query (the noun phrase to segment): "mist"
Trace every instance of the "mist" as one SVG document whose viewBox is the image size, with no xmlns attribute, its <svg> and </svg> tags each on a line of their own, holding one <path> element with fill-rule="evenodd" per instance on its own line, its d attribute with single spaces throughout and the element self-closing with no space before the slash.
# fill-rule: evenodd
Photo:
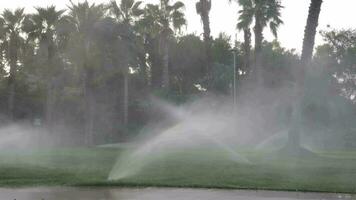
<svg viewBox="0 0 356 200">
<path fill-rule="evenodd" d="M 287 21 L 283 15 L 284 7 L 281 1 L 231 1 L 231 7 L 236 9 L 237 19 L 228 19 L 220 24 L 237 25 L 238 37 L 213 29 L 211 12 L 217 4 L 209 0 L 198 0 L 185 5 L 184 1 L 168 0 L 149 3 L 133 0 L 92 3 L 85 1 L 70 1 L 64 11 L 54 6 L 36 7 L 31 13 L 23 9 L 5 10 L 0 13 L 0 187 L 75 186 L 162 187 L 190 187 L 236 189 L 253 189 L 355 193 L 356 117 L 356 30 L 327 27 L 318 32 L 319 15 L 323 9 L 323 0 L 311 0 L 307 20 L 302 50 L 300 55 L 295 49 L 284 48 L 277 35 L 280 29 Z M 185 9 L 188 5 L 201 20 L 201 33 L 186 34 L 183 30 L 192 19 Z M 272 41 L 266 32 L 276 37 Z M 315 38 L 323 38 L 323 42 L 316 42 Z M 289 41 L 296 39 L 290 34 Z"/>
</svg>

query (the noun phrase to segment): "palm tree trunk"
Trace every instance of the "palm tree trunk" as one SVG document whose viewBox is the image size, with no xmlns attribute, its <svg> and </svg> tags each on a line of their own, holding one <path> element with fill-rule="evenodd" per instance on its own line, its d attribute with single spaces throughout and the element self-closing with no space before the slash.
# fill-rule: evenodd
<svg viewBox="0 0 356 200">
<path fill-rule="evenodd" d="M 165 35 L 163 39 L 161 40 L 162 42 L 162 63 L 163 67 L 162 80 L 162 87 L 166 89 L 168 89 L 170 88 L 169 73 L 169 47 L 168 42 L 169 44 L 168 38 L 169 37 Z"/>
<path fill-rule="evenodd" d="M 161 88 L 162 80 L 162 67 L 160 53 L 159 51 L 161 42 L 160 40 L 162 39 L 158 38 L 150 38 L 148 37 L 146 42 L 145 43 L 146 49 L 148 53 L 149 51 L 149 60 L 151 64 L 150 72 L 150 76 L 149 83 L 151 87 L 151 89 L 156 89 Z"/>
<path fill-rule="evenodd" d="M 149 84 L 149 76 L 148 67 L 146 63 L 147 63 L 146 55 L 143 54 L 145 53 L 138 53 L 138 60 L 140 64 L 141 67 L 140 74 L 141 75 L 143 80 L 144 80 L 144 85 L 146 90 L 150 89 L 148 88 Z"/>
<path fill-rule="evenodd" d="M 246 28 L 243 30 L 244 34 L 244 42 L 243 46 L 244 52 L 244 71 L 246 71 L 246 72 L 251 70 L 250 67 L 250 59 L 251 43 L 251 33 L 249 28 Z"/>
<path fill-rule="evenodd" d="M 255 17 L 255 25 L 254 29 L 255 35 L 255 70 L 254 68 L 255 80 L 258 87 L 262 86 L 263 82 L 263 76 L 262 57 L 262 52 L 263 32 L 263 28 L 261 24 L 261 16 L 258 12 Z"/>
<path fill-rule="evenodd" d="M 8 113 L 10 120 L 13 120 L 14 118 L 14 106 L 16 82 L 17 64 L 18 55 L 17 54 L 17 45 L 14 40 L 15 39 L 10 39 L 9 49 L 10 59 L 10 72 L 8 84 Z"/>
<path fill-rule="evenodd" d="M 127 71 L 124 75 L 124 94 L 123 98 L 124 96 L 123 102 L 124 102 L 123 106 L 124 105 L 123 109 L 124 113 L 123 122 L 126 128 L 128 124 L 128 118 L 129 102 L 129 75 Z"/>
<path fill-rule="evenodd" d="M 54 99 L 54 85 L 52 80 L 49 80 L 47 84 L 46 104 L 45 110 L 46 114 L 45 115 L 46 125 L 50 133 L 51 132 L 52 132 L 53 119 L 53 115 Z"/>
<path fill-rule="evenodd" d="M 93 78 L 93 74 L 92 70 L 85 68 L 86 70 L 84 80 L 84 90 L 85 110 L 84 109 L 85 117 L 85 144 L 89 146 L 93 144 L 94 128 L 95 108 L 95 104 L 94 89 L 92 85 Z"/>
<path fill-rule="evenodd" d="M 315 42 L 316 30 L 318 25 L 319 17 L 321 10 L 322 0 L 312 0 L 310 5 L 307 23 L 305 30 L 304 36 L 302 53 L 301 58 L 302 70 L 301 75 L 304 76 L 305 74 L 305 67 L 310 63 L 313 53 L 314 46 Z M 303 79 L 305 78 L 301 78 L 301 80 Z"/>
<path fill-rule="evenodd" d="M 50 73 L 46 76 L 49 76 L 47 82 L 47 89 L 46 106 L 45 110 L 46 112 L 45 117 L 46 125 L 48 129 L 48 130 L 51 134 L 53 127 L 53 114 L 54 110 L 55 92 L 55 83 L 54 78 L 52 73 Z M 53 44 L 47 44 L 48 46 L 47 51 L 48 55 L 47 62 L 47 67 L 48 69 L 52 69 L 54 66 L 53 67 L 54 48 L 52 45 Z"/>
<path fill-rule="evenodd" d="M 166 89 L 170 89 L 169 73 L 169 31 L 169 19 L 167 7 L 168 7 L 168 1 L 162 0 L 160 0 L 160 9 L 162 9 L 164 14 L 163 15 L 163 20 L 167 20 L 168 24 L 164 24 L 164 28 L 160 36 L 160 45 L 159 43 L 161 57 L 162 61 L 162 68 L 163 66 L 162 73 L 162 88 Z"/>
<path fill-rule="evenodd" d="M 296 102 L 293 107 L 292 118 L 292 124 L 290 128 L 289 133 L 288 145 L 293 148 L 300 148 L 300 138 L 302 123 L 302 117 L 303 103 L 305 92 L 304 93 L 305 85 L 304 86 L 306 69 L 310 63 L 312 58 L 314 46 L 315 41 L 316 31 L 318 24 L 320 12 L 321 10 L 322 0 L 311 0 L 311 5 L 310 3 L 308 18 L 304 36 L 302 54 L 298 73 L 296 74 L 296 78 L 297 82 L 295 90 L 296 90 L 295 96 Z"/>
<path fill-rule="evenodd" d="M 210 82 L 211 77 L 212 79 L 211 70 L 212 59 L 211 52 L 211 31 L 210 27 L 209 8 L 210 10 L 207 0 L 203 0 L 202 2 L 202 6 L 201 17 L 203 23 L 204 35 L 205 53 L 206 54 L 205 65 L 206 74 L 208 78 L 208 82 Z"/>
<path fill-rule="evenodd" d="M 12 77 L 9 77 L 8 94 L 8 116 L 10 120 L 14 120 L 14 106 L 15 90 L 15 80 L 14 82 L 15 77 L 14 76 L 10 76 Z"/>
</svg>

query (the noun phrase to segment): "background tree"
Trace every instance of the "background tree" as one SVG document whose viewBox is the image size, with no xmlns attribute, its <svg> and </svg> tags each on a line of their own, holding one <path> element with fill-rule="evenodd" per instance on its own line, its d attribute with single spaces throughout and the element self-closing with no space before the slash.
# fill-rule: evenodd
<svg viewBox="0 0 356 200">
<path fill-rule="evenodd" d="M 270 42 L 264 42 L 263 47 L 263 56 L 265 71 L 265 84 L 264 84 L 266 88 L 275 89 L 283 88 L 285 87 L 289 87 L 294 80 L 293 75 L 293 67 L 298 65 L 300 60 L 299 56 L 295 50 L 289 50 L 282 47 L 280 43 L 276 40 Z"/>
<path fill-rule="evenodd" d="M 253 14 L 252 1 L 240 0 L 234 0 L 237 1 L 242 7 L 242 9 L 237 13 L 239 13 L 239 17 L 237 25 L 237 29 L 241 31 L 243 31 L 244 37 L 243 49 L 244 57 L 243 70 L 246 71 L 250 71 L 250 64 L 251 44 L 251 25 L 253 21 Z M 230 3 L 233 0 L 229 0 Z"/>
<path fill-rule="evenodd" d="M 15 96 L 16 80 L 16 76 L 18 69 L 19 56 L 22 45 L 23 47 L 24 40 L 21 35 L 23 22 L 25 18 L 24 9 L 17 9 L 13 12 L 7 9 L 5 9 L 2 14 L 0 18 L 0 24 L 2 28 L 0 30 L 0 37 L 3 42 L 2 44 L 3 46 L 1 49 L 3 50 L 10 67 L 8 81 L 8 114 L 10 119 L 14 119 L 14 106 Z"/>
<path fill-rule="evenodd" d="M 28 39 L 38 43 L 38 51 L 37 53 L 40 60 L 38 64 L 42 63 L 45 67 L 44 72 L 42 76 L 45 81 L 46 89 L 45 119 L 48 127 L 51 129 L 53 122 L 53 116 L 56 92 L 57 91 L 58 83 L 61 73 L 60 66 L 61 60 L 59 57 L 58 50 L 61 38 L 59 33 L 56 31 L 61 27 L 59 27 L 63 21 L 63 16 L 64 10 L 58 10 L 53 6 L 45 8 L 40 7 L 36 8 L 37 13 L 34 14 L 28 17 L 24 24 L 24 31 L 28 33 Z"/>
<path fill-rule="evenodd" d="M 118 28 L 121 30 L 117 36 L 121 36 L 121 43 L 126 44 L 124 45 L 129 51 L 122 51 L 119 53 L 127 52 L 125 58 L 129 58 L 123 65 L 121 70 L 124 77 L 124 82 L 123 87 L 124 85 L 123 105 L 124 125 L 126 126 L 128 125 L 129 93 L 129 69 L 133 64 L 133 54 L 136 54 L 137 51 L 134 51 L 135 47 L 131 48 L 136 42 L 135 36 L 133 32 L 136 21 L 140 19 L 145 12 L 139 7 L 142 3 L 141 1 L 127 0 L 123 0 L 119 6 L 115 1 L 111 1 L 109 5 L 110 12 L 114 17 L 117 23 Z M 123 33 L 123 29 L 125 29 L 127 34 Z"/>
<path fill-rule="evenodd" d="M 231 37 L 225 33 L 220 33 L 217 38 L 212 41 L 212 56 L 214 64 L 212 68 L 212 72 L 213 76 L 212 81 L 212 87 L 214 87 L 214 91 L 218 94 L 231 94 L 232 90 L 231 85 L 233 83 L 234 71 L 233 60 L 233 56 L 231 52 L 233 48 L 231 44 Z M 237 50 L 237 62 L 238 60 L 237 66 L 241 66 L 241 62 L 242 60 L 240 56 L 240 50 L 236 44 Z"/>
<path fill-rule="evenodd" d="M 175 35 L 175 31 L 180 30 L 186 23 L 185 17 L 182 11 L 184 8 L 184 4 L 179 1 L 175 2 L 172 6 L 170 0 L 161 0 L 159 5 L 151 4 L 147 4 L 144 10 L 144 14 L 142 20 L 139 21 L 138 26 L 138 30 L 143 37 L 145 49 L 149 56 L 148 60 L 150 64 L 151 83 L 153 88 L 169 88 L 169 47 L 170 39 Z"/>
<path fill-rule="evenodd" d="M 251 12 L 251 2 L 247 1 L 240 0 L 239 3 L 243 8 L 239 12 L 239 21 L 237 25 L 237 29 L 241 31 L 243 31 L 244 37 L 243 49 L 244 55 L 244 67 L 243 67 L 246 72 L 251 70 L 250 67 L 251 38 L 251 31 L 250 27 L 252 22 L 252 18 L 253 12 Z"/>
<path fill-rule="evenodd" d="M 204 38 L 193 34 L 185 34 L 179 31 L 185 23 L 182 3 L 174 1 L 160 1 L 155 4 L 144 4 L 139 1 L 123 0 L 102 5 L 91 4 L 85 1 L 80 3 L 71 3 L 67 12 L 57 10 L 52 6 L 38 9 L 26 16 L 21 10 L 0 17 L 0 125 L 12 122 L 1 114 L 9 112 L 9 79 L 15 75 L 15 94 L 13 100 L 13 120 L 29 124 L 38 118 L 47 118 L 47 121 L 55 121 L 51 137 L 56 137 L 56 142 L 63 144 L 80 145 L 88 145 L 114 143 L 128 141 L 130 137 L 135 137 L 142 128 L 163 118 L 152 106 L 148 96 L 154 95 L 176 104 L 180 104 L 204 95 L 206 91 L 229 98 L 232 92 L 233 72 L 233 65 L 231 36 L 223 33 L 213 39 L 205 30 Z M 271 134 L 287 127 L 291 136 L 289 143 L 297 147 L 301 125 L 305 132 L 330 134 L 326 139 L 333 143 L 329 138 L 339 139 L 354 130 L 355 101 L 356 95 L 355 90 L 355 30 L 329 30 L 321 32 L 325 43 L 318 47 L 314 58 L 306 56 L 305 49 L 302 57 L 310 61 L 303 64 L 296 52 L 282 47 L 278 41 L 262 41 L 261 59 L 263 63 L 263 90 L 254 91 L 254 85 L 240 83 L 251 75 L 255 76 L 256 68 L 249 69 L 249 56 L 251 48 L 251 30 L 256 24 L 256 12 L 258 8 L 263 27 L 277 28 L 281 5 L 276 1 L 240 0 L 241 9 L 239 13 L 238 27 L 244 34 L 245 43 L 235 42 L 239 71 L 239 105 L 247 110 L 257 110 L 249 114 L 248 120 L 254 123 L 249 131 L 253 134 Z M 210 80 L 206 82 L 206 42 L 209 35 L 211 52 Z M 201 9 L 205 1 L 210 9 L 209 1 L 200 0 L 197 6 L 203 22 L 209 21 L 208 9 L 204 14 Z M 304 48 L 310 50 L 310 37 L 306 37 Z M 298 86 L 294 96 L 291 87 L 295 82 Z M 168 81 L 170 87 L 164 87 L 163 80 Z M 308 30 L 316 24 L 308 22 Z M 316 10 L 309 15 L 315 19 Z M 287 105 L 296 100 L 296 105 Z M 332 132 L 340 133 L 332 136 Z"/>
<path fill-rule="evenodd" d="M 315 42 L 316 31 L 318 24 L 320 12 L 321 10 L 322 0 L 311 0 L 307 22 L 305 29 L 301 59 L 298 71 L 296 75 L 296 88 L 295 105 L 293 106 L 292 119 L 291 126 L 289 132 L 289 144 L 290 148 L 295 149 L 300 149 L 300 135 L 302 124 L 302 116 L 303 104 L 303 100 L 305 96 L 305 76 L 307 67 L 309 66 L 313 55 L 313 51 Z"/>
<path fill-rule="evenodd" d="M 160 37 L 161 25 L 158 19 L 160 18 L 161 13 L 158 5 L 150 4 L 145 6 L 144 11 L 143 17 L 137 22 L 137 31 L 141 38 L 143 56 L 141 56 L 142 63 L 148 63 L 149 72 L 146 74 L 149 74 L 147 82 L 152 88 L 156 89 L 161 88 L 162 84 L 162 66 L 161 59 L 159 53 L 159 42 Z"/>
<path fill-rule="evenodd" d="M 332 78 L 332 82 L 335 84 L 338 83 L 338 90 L 335 94 L 339 93 L 346 98 L 356 102 L 356 30 L 352 29 L 347 29 L 343 30 L 334 30 L 322 31 L 321 33 L 326 43 L 318 48 L 316 53 L 319 63 L 317 64 L 324 66 L 329 78 Z"/>
<path fill-rule="evenodd" d="M 281 18 L 281 9 L 283 8 L 279 0 L 236 0 L 242 7 L 239 12 L 239 16 L 238 29 L 242 30 L 244 31 L 245 45 L 245 63 L 249 52 L 247 49 L 250 45 L 249 39 L 250 37 L 250 26 L 254 23 L 255 50 L 255 57 L 254 62 L 255 69 L 253 69 L 258 85 L 263 84 L 263 76 L 264 72 L 262 64 L 262 54 L 263 34 L 263 30 L 268 26 L 275 37 L 277 37 L 277 32 L 278 28 L 283 22 Z"/>
<path fill-rule="evenodd" d="M 128 0 L 122 0 L 120 4 L 118 5 L 116 1 L 112 0 L 108 6 L 109 11 L 110 9 L 110 14 L 114 16 L 116 20 L 126 25 L 134 25 L 135 20 L 143 15 L 143 11 L 140 7 L 142 3 L 142 1 Z"/>
<path fill-rule="evenodd" d="M 160 29 L 159 52 L 161 56 L 163 69 L 162 76 L 162 87 L 167 89 L 170 87 L 169 72 L 169 41 L 175 30 L 180 30 L 186 23 L 185 17 L 182 11 L 184 8 L 184 3 L 178 1 L 171 5 L 171 0 L 160 0 L 159 8 L 160 14 L 158 21 L 161 25 Z"/>
<path fill-rule="evenodd" d="M 179 1 L 175 3 L 172 5 L 169 4 L 171 0 L 161 0 L 160 3 L 160 8 L 162 12 L 162 17 L 163 17 L 161 22 L 163 26 L 162 29 L 163 27 L 161 34 L 161 45 L 160 43 L 161 49 L 163 68 L 163 87 L 165 88 L 169 88 L 169 82 L 170 84 L 169 75 L 169 40 L 171 35 L 174 31 L 175 30 L 179 30 L 182 26 L 186 24 L 186 21 L 184 17 L 184 12 L 183 14 L 182 10 L 184 7 L 183 3 Z"/>
<path fill-rule="evenodd" d="M 205 52 L 206 56 L 205 61 L 205 71 L 208 82 L 211 78 L 211 66 L 212 62 L 211 53 L 211 37 L 210 32 L 211 34 L 210 25 L 210 20 L 209 15 L 211 8 L 211 0 L 199 0 L 196 4 L 196 13 L 200 15 L 203 26 L 204 34 L 203 32 L 205 47 Z"/>
<path fill-rule="evenodd" d="M 74 46 L 74 50 L 73 52 L 75 56 L 74 60 L 76 64 L 83 72 L 83 78 L 85 106 L 84 110 L 85 112 L 85 140 L 88 145 L 91 145 L 93 141 L 93 135 L 95 112 L 96 101 L 95 100 L 95 64 L 99 60 L 92 60 L 96 58 L 97 48 L 96 49 L 93 36 L 95 24 L 100 21 L 104 18 L 104 5 L 100 4 L 98 5 L 94 4 L 90 4 L 86 1 L 86 2 L 74 4 L 72 1 L 69 10 L 69 21 L 73 27 L 73 31 L 71 39 L 72 43 Z"/>
<path fill-rule="evenodd" d="M 170 46 L 171 58 L 171 71 L 170 76 L 172 81 L 170 90 L 175 92 L 175 93 L 183 96 L 187 96 L 191 94 L 196 94 L 199 92 L 195 86 L 197 84 L 203 84 L 199 81 L 202 80 L 206 75 L 201 69 L 205 67 L 205 52 L 201 50 L 205 48 L 204 43 L 199 36 L 193 35 L 187 35 L 181 37 L 174 42 L 172 42 Z"/>
</svg>

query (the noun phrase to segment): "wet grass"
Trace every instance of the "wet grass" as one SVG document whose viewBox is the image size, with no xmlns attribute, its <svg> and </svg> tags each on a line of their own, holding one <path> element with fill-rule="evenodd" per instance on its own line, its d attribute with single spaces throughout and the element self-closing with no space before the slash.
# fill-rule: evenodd
<svg viewBox="0 0 356 200">
<path fill-rule="evenodd" d="M 119 154 L 123 150 L 115 149 L 108 149 L 95 148 L 91 149 L 61 149 L 24 152 L 0 152 L 0 187 L 65 186 L 107 186 L 144 187 L 148 186 L 181 187 L 229 188 L 304 191 L 337 192 L 356 193 L 356 152 L 323 152 L 314 157 L 306 157 L 292 158 L 288 156 L 249 151 L 242 153 L 251 160 L 251 164 L 240 164 L 226 159 L 226 155 L 209 152 L 194 152 L 178 153 L 153 162 L 145 167 L 141 172 L 134 176 L 114 182 L 108 182 L 107 177 Z"/>
<path fill-rule="evenodd" d="M 8 152 L 0 152 L 0 186 L 5 187 L 16 187 L 39 186 L 69 186 L 78 185 L 86 183 L 101 182 L 107 179 L 107 174 L 111 169 L 120 151 L 119 149 L 61 149 L 24 151 Z"/>
<path fill-rule="evenodd" d="M 297 158 L 292 158 L 284 155 L 266 154 L 255 152 L 245 152 L 244 154 L 252 161 L 251 164 L 240 164 L 215 156 L 208 157 L 200 156 L 190 156 L 185 155 L 184 159 L 178 159 L 175 157 L 170 157 L 160 162 L 154 163 L 148 166 L 138 175 L 117 182 L 118 184 L 167 186 L 172 187 L 176 186 L 191 187 L 228 188 L 277 190 L 300 191 L 331 192 L 337 192 L 356 193 L 356 157 L 350 157 L 349 155 L 354 153 L 345 153 L 345 155 L 337 156 L 333 153 L 326 153 L 318 154 L 318 156 L 305 158 L 301 157 Z M 182 158 L 182 155 L 176 157 Z"/>
</svg>

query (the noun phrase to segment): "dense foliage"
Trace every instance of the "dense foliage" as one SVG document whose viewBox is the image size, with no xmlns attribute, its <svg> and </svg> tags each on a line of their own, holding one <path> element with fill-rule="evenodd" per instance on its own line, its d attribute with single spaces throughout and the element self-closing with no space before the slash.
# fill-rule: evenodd
<svg viewBox="0 0 356 200">
<path fill-rule="evenodd" d="M 299 55 L 293 50 L 284 49 L 277 40 L 270 42 L 263 40 L 262 30 L 268 25 L 275 36 L 282 22 L 280 12 L 283 8 L 278 1 L 239 1 L 244 4 L 240 13 L 238 28 L 245 33 L 245 42 L 232 42 L 230 37 L 224 33 L 215 38 L 210 37 L 209 16 L 211 1 L 200 0 L 197 5 L 197 14 L 201 15 L 205 33 L 203 38 L 193 34 L 184 34 L 181 28 L 186 25 L 183 2 L 169 0 L 162 0 L 156 5 L 133 0 L 123 0 L 119 2 L 112 1 L 105 4 L 91 4 L 86 1 L 75 4 L 71 2 L 68 10 L 58 10 L 54 7 L 36 8 L 36 13 L 25 13 L 24 9 L 4 10 L 0 17 L 0 123 L 19 121 L 32 123 L 37 119 L 42 119 L 44 126 L 52 133 L 65 130 L 75 138 L 77 143 L 89 144 L 124 140 L 155 117 L 152 113 L 147 98 L 153 94 L 177 103 L 181 103 L 197 96 L 203 96 L 210 92 L 219 95 L 231 95 L 234 71 L 232 50 L 237 51 L 238 80 L 242 96 L 250 90 L 250 82 L 255 80 L 252 75 L 259 73 L 259 79 L 263 80 L 263 88 L 273 89 L 284 88 L 295 83 L 295 72 L 299 62 Z M 354 126 L 356 94 L 356 30 L 327 30 L 322 33 L 326 43 L 318 47 L 305 83 L 309 83 L 318 88 L 308 87 L 307 93 L 310 100 L 309 111 L 314 109 L 307 119 L 319 119 L 329 113 L 327 119 L 319 121 L 324 126 L 330 126 L 327 120 L 334 120 L 341 128 L 345 123 L 349 127 Z M 254 22 L 257 36 L 255 49 L 251 48 L 251 39 L 250 26 Z M 249 65 L 255 62 L 255 66 L 264 68 L 256 71 Z M 315 100 L 315 96 L 324 98 Z M 331 109 L 337 110 L 338 116 Z"/>
</svg>

